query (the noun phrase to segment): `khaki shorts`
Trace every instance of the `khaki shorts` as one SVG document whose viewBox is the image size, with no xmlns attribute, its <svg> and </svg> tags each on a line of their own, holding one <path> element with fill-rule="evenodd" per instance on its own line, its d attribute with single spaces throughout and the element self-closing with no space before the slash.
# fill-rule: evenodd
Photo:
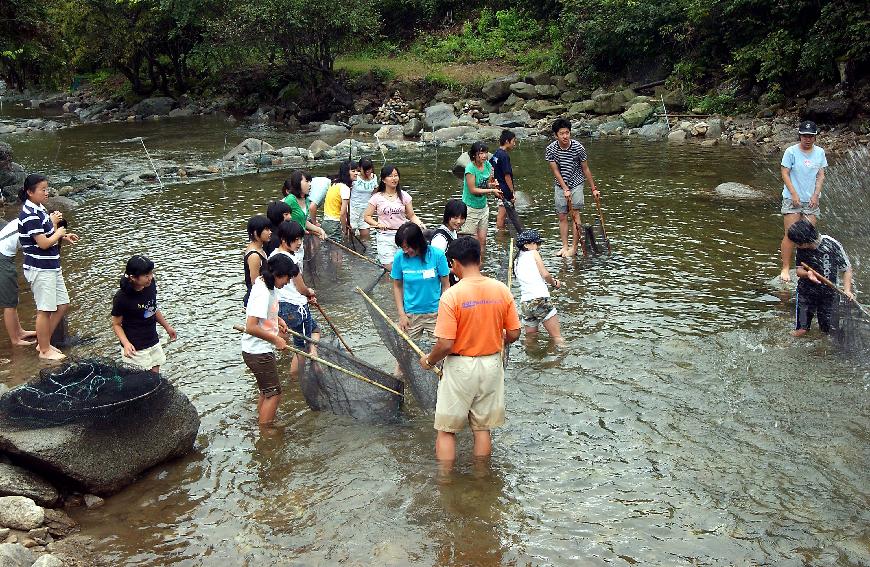
<svg viewBox="0 0 870 567">
<path fill-rule="evenodd" d="M 151 347 L 136 351 L 132 357 L 128 357 L 124 356 L 123 348 L 121 349 L 122 355 L 122 362 L 147 370 L 151 370 L 154 366 L 162 366 L 166 361 L 166 357 L 161 345 L 159 343 Z"/>
<path fill-rule="evenodd" d="M 568 203 L 561 186 L 556 185 L 554 188 L 554 197 L 556 212 L 562 214 L 567 214 L 568 210 Z M 571 189 L 571 201 L 573 210 L 578 210 L 582 209 L 585 203 L 584 193 L 583 191 L 584 187 L 582 184 Z"/>
<path fill-rule="evenodd" d="M 467 207 L 467 217 L 459 232 L 462 234 L 471 235 L 477 235 L 478 232 L 487 232 L 488 228 L 489 215 L 490 211 L 488 205 L 483 208 L 479 209 L 471 207 Z"/>
<path fill-rule="evenodd" d="M 257 354 L 248 353 L 243 351 L 242 354 L 244 361 L 254 375 L 260 392 L 266 399 L 275 396 L 280 395 L 282 391 L 277 371 L 276 357 L 274 352 Z"/>
<path fill-rule="evenodd" d="M 437 318 L 437 312 L 432 313 L 418 314 L 408 314 L 409 322 L 407 333 L 412 339 L 416 339 L 422 337 L 424 331 L 426 331 L 433 336 Z"/>
<path fill-rule="evenodd" d="M 505 420 L 504 374 L 502 353 L 477 357 L 449 356 L 445 359 L 443 369 L 443 378 L 439 381 L 434 423 L 435 430 L 453 433 L 461 431 L 468 422 L 474 431 L 485 431 L 503 424 Z"/>
<path fill-rule="evenodd" d="M 24 272 L 25 279 L 30 283 L 34 298 L 37 310 L 47 312 L 52 312 L 57 311 L 58 305 L 64 305 L 69 303 L 69 298 L 61 270 L 41 270 L 25 269 Z"/>
<path fill-rule="evenodd" d="M 820 207 L 818 206 L 810 209 L 809 202 L 801 202 L 801 207 L 795 207 L 790 198 L 783 198 L 781 204 L 781 215 L 792 214 L 797 214 L 802 213 L 802 215 L 820 217 Z"/>
</svg>

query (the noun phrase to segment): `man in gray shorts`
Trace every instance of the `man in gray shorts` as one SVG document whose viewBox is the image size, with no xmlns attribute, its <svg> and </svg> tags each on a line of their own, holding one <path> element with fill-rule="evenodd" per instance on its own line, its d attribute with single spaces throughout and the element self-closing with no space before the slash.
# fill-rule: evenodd
<svg viewBox="0 0 870 567">
<path fill-rule="evenodd" d="M 586 150 L 580 142 L 571 139 L 571 122 L 564 118 L 558 118 L 553 123 L 552 130 L 556 138 L 545 150 L 545 157 L 554 175 L 554 195 L 556 210 L 558 214 L 562 247 L 556 255 L 566 257 L 576 255 L 580 235 L 577 231 L 581 225 L 580 209 L 584 206 L 584 196 L 583 192 L 584 178 L 589 183 L 593 197 L 597 197 L 599 193 L 589 168 Z M 573 243 L 569 247 L 568 232 L 568 197 L 571 197 Z"/>
</svg>

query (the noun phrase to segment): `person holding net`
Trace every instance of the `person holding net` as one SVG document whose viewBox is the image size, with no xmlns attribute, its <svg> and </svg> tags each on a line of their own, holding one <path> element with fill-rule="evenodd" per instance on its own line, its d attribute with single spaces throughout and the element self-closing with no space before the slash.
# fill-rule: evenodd
<svg viewBox="0 0 870 567">
<path fill-rule="evenodd" d="M 480 244 L 482 252 L 485 252 L 489 218 L 489 210 L 487 195 L 492 194 L 501 199 L 503 194 L 494 177 L 492 165 L 488 160 L 488 147 L 482 140 L 473 143 L 468 152 L 471 162 L 466 166 L 463 178 L 463 187 L 462 200 L 468 206 L 467 218 L 460 232 L 463 234 L 475 237 Z"/>
<path fill-rule="evenodd" d="M 449 270 L 445 254 L 442 250 L 428 244 L 422 230 L 418 225 L 409 222 L 400 227 L 395 236 L 396 243 L 401 249 L 395 253 L 390 274 L 393 282 L 393 294 L 399 316 L 399 326 L 413 339 L 421 337 L 424 331 L 434 333 L 440 295 L 450 287 L 448 279 Z"/>
<path fill-rule="evenodd" d="M 398 168 L 390 164 L 386 164 L 381 171 L 380 181 L 375 191 L 372 195 L 364 214 L 365 221 L 370 226 L 378 229 L 377 240 L 377 247 L 378 259 L 387 271 L 391 271 L 393 260 L 398 249 L 395 239 L 396 232 L 405 223 L 409 221 L 418 225 L 422 230 L 426 227 L 420 220 L 415 213 L 411 202 L 413 198 L 399 187 L 400 175 Z"/>
<path fill-rule="evenodd" d="M 519 250 L 513 266 L 515 276 L 521 291 L 521 301 L 520 308 L 527 338 L 538 333 L 539 324 L 543 326 L 558 347 L 564 347 L 565 341 L 561 334 L 557 310 L 551 305 L 548 283 L 558 290 L 560 283 L 545 267 L 539 251 L 542 241 L 539 231 L 532 229 L 526 229 L 516 236 L 516 245 Z"/>
<path fill-rule="evenodd" d="M 503 194 L 503 199 L 499 201 L 496 221 L 497 229 L 504 230 L 508 212 L 504 205 L 514 206 L 515 200 L 514 192 L 513 171 L 509 153 L 515 149 L 517 145 L 516 134 L 505 128 L 500 135 L 500 146 L 489 159 L 493 169 L 494 176 Z"/>
</svg>

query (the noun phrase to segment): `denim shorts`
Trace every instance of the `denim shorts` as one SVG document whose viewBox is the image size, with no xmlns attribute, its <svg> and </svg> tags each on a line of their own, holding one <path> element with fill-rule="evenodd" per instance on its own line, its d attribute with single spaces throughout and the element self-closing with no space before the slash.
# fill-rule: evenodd
<svg viewBox="0 0 870 567">
<path fill-rule="evenodd" d="M 279 315 L 294 332 L 310 338 L 314 332 L 320 332 L 320 327 L 311 314 L 309 305 L 296 305 L 285 302 L 279 302 Z M 298 337 L 294 336 L 293 343 L 296 348 L 306 349 L 306 341 Z"/>
</svg>

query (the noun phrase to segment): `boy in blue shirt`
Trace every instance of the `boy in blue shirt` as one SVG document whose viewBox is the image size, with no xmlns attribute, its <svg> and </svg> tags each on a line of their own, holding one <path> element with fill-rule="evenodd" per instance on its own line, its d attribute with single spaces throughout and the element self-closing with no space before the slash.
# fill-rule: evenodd
<svg viewBox="0 0 870 567">
<path fill-rule="evenodd" d="M 500 137 L 500 148 L 489 158 L 493 168 L 494 176 L 504 196 L 504 200 L 512 204 L 515 202 L 514 192 L 513 173 L 509 152 L 516 148 L 517 142 L 516 136 L 511 130 L 503 130 Z M 497 229 L 505 229 L 506 212 L 503 200 L 498 202 L 497 224 Z"/>
</svg>

